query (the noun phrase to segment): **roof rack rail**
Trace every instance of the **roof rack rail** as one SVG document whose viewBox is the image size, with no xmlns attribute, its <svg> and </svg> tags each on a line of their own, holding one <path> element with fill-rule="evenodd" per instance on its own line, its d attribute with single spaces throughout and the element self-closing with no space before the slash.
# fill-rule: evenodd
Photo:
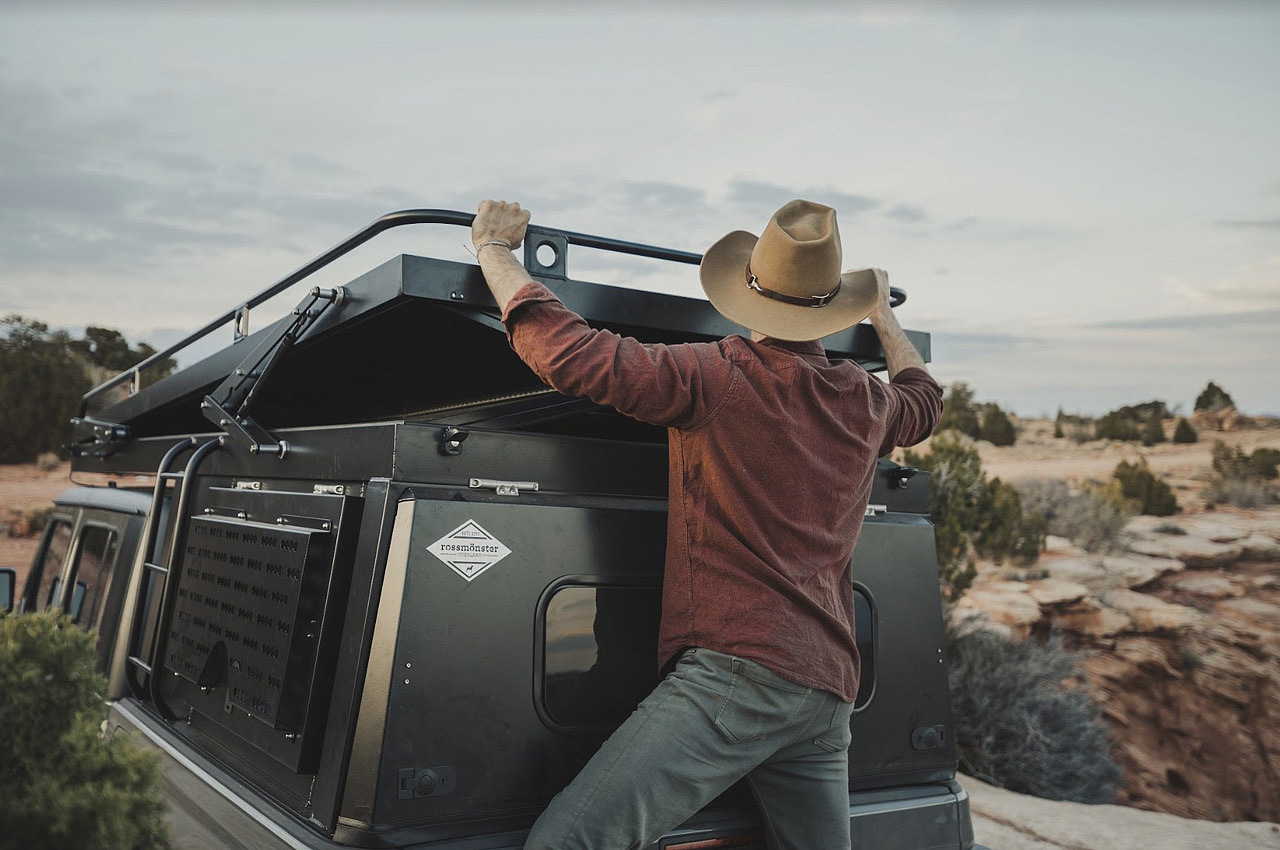
<svg viewBox="0 0 1280 850">
<path fill-rule="evenodd" d="M 84 417 L 94 399 L 122 383 L 129 382 L 131 395 L 140 391 L 142 370 L 179 352 L 230 322 L 234 322 L 235 337 L 237 341 L 247 335 L 248 311 L 308 277 L 383 232 L 401 226 L 415 224 L 442 224 L 470 227 L 476 214 L 444 209 L 407 209 L 387 213 L 235 307 L 227 311 L 181 340 L 158 352 L 86 392 L 81 401 L 80 416 Z M 701 263 L 701 254 L 588 234 L 530 225 L 524 243 L 524 265 L 527 270 L 543 277 L 566 278 L 568 245 L 572 245 L 672 262 L 694 265 Z M 895 307 L 905 301 L 906 292 L 895 287 L 891 289 L 891 303 Z M 547 246 L 551 249 L 551 262 L 543 262 L 538 251 Z"/>
</svg>

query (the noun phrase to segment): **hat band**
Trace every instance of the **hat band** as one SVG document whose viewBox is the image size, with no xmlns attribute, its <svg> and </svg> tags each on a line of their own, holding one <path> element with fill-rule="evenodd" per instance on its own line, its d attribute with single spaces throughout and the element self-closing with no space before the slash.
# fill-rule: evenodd
<svg viewBox="0 0 1280 850">
<path fill-rule="evenodd" d="M 782 302 L 798 306 L 818 308 L 822 307 L 832 300 L 839 291 L 841 283 L 838 278 L 835 288 L 825 294 L 810 296 L 793 296 L 771 290 L 761 285 L 748 264 L 746 285 L 750 289 L 768 298 Z"/>
</svg>

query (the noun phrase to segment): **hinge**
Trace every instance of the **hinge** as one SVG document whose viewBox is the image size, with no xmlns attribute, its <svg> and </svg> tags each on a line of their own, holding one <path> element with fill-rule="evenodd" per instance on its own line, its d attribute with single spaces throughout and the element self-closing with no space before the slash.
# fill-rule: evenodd
<svg viewBox="0 0 1280 850">
<path fill-rule="evenodd" d="M 869 517 L 873 517 L 882 514 L 887 513 L 887 504 L 868 504 L 866 507 L 864 516 Z"/>
<path fill-rule="evenodd" d="M 536 482 L 522 481 L 504 481 L 488 479 L 470 478 L 470 489 L 493 489 L 497 495 L 508 496 L 519 496 L 522 490 L 537 491 L 540 485 Z"/>
</svg>

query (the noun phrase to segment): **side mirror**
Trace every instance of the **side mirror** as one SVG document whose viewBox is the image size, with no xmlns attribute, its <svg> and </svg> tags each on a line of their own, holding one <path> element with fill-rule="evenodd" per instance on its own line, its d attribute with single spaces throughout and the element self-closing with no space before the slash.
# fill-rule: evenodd
<svg viewBox="0 0 1280 850">
<path fill-rule="evenodd" d="M 14 602 L 16 579 L 16 574 L 14 568 L 2 568 L 0 571 L 0 600 L 3 604 L 3 611 L 7 613 L 12 611 L 14 606 Z"/>
</svg>

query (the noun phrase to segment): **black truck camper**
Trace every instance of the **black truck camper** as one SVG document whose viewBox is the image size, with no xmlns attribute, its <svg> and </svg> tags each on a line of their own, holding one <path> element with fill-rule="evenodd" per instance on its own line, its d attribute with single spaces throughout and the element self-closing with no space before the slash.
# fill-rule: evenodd
<svg viewBox="0 0 1280 850">
<path fill-rule="evenodd" d="M 656 638 L 664 555 L 667 484 L 666 432 L 545 387 L 512 353 L 477 265 L 402 254 L 332 291 L 313 287 L 290 316 L 247 336 L 246 312 L 382 230 L 402 224 L 469 224 L 461 212 L 415 210 L 390 214 L 164 353 L 163 359 L 222 326 L 231 326 L 228 346 L 148 386 L 139 381 L 148 363 L 88 393 L 74 432 L 74 471 L 155 476 L 148 500 L 124 488 L 76 488 L 59 502 L 109 504 L 117 492 L 141 526 L 130 562 L 117 565 L 102 652 L 112 686 L 111 727 L 160 750 L 180 846 L 518 848 L 534 818 L 657 681 Z M 966 795 L 957 782 L 927 474 L 882 460 L 853 566 L 864 679 L 853 720 L 849 811 L 855 846 L 891 850 L 964 850 L 974 845 Z M 695 265 L 699 255 L 532 227 L 525 248 L 526 267 L 593 325 L 652 342 L 700 341 L 740 332 L 704 301 L 575 281 L 565 271 L 572 244 Z M 663 848 L 765 847 L 751 795 L 736 787 L 659 843 Z M 864 324 L 822 341 L 831 355 L 884 369 L 875 332 Z M 43 608 L 49 581 L 34 571 L 21 606 Z M 929 335 L 908 332 L 928 360 Z"/>
</svg>

